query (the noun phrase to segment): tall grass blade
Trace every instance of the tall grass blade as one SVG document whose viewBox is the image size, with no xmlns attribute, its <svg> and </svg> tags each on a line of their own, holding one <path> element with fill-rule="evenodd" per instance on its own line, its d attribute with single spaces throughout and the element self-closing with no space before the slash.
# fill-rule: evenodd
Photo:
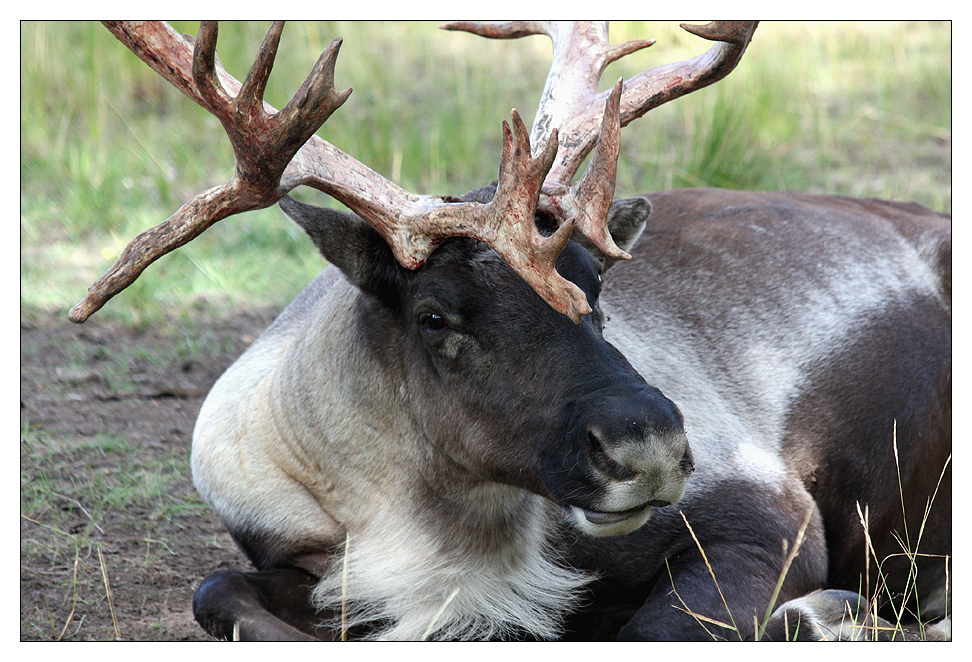
<svg viewBox="0 0 972 662">
<path fill-rule="evenodd" d="M 809 524 L 816 509 L 815 505 L 810 506 L 795 536 L 792 548 L 786 556 L 776 584 L 763 618 L 762 624 L 755 629 L 756 640 L 759 641 L 772 614 L 784 582 L 792 563 L 798 555 L 805 538 Z M 784 551 L 786 551 L 787 542 L 784 538 Z"/>
</svg>

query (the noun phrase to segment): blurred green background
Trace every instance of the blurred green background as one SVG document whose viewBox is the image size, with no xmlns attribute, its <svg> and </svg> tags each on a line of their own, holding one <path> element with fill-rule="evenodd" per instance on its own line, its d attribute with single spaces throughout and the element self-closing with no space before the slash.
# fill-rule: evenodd
<svg viewBox="0 0 972 662">
<path fill-rule="evenodd" d="M 837 193 L 917 202 L 944 211 L 951 211 L 951 25 L 947 23 L 782 23 L 762 23 L 738 69 L 722 82 L 656 109 L 624 130 L 617 188 L 618 197 L 670 188 L 700 186 Z M 116 258 L 129 239 L 166 218 L 191 196 L 229 178 L 235 161 L 218 121 L 155 75 L 98 23 L 22 22 L 21 33 L 21 317 L 42 311 L 67 311 Z M 515 106 L 530 126 L 549 63 L 550 41 L 542 36 L 502 42 L 436 29 L 436 23 L 288 23 L 266 97 L 278 109 L 286 103 L 331 38 L 344 37 L 335 86 L 355 91 L 317 134 L 415 193 L 460 194 L 497 177 L 502 122 Z M 283 307 L 324 265 L 302 233 L 275 207 L 224 220 L 187 246 L 153 264 L 134 285 L 97 314 L 138 326 L 203 314 L 226 314 L 243 307 Z M 613 23 L 612 41 L 655 37 L 656 45 L 611 65 L 602 78 L 602 88 L 651 67 L 700 54 L 710 44 L 679 29 L 675 23 Z M 218 51 L 227 70 L 242 81 L 269 23 L 222 23 Z M 195 35 L 199 24 L 177 21 L 175 28 Z M 313 191 L 308 199 L 323 203 L 327 199 Z"/>
</svg>

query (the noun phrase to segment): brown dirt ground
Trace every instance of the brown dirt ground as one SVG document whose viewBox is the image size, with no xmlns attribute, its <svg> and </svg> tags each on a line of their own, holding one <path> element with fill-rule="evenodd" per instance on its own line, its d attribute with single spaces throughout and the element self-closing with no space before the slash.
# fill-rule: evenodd
<svg viewBox="0 0 972 662">
<path fill-rule="evenodd" d="M 189 450 L 194 420 L 206 394 L 215 380 L 272 319 L 269 313 L 249 313 L 205 323 L 194 321 L 187 326 L 174 321 L 141 331 L 93 318 L 81 327 L 69 323 L 65 316 L 21 310 L 21 568 L 21 640 L 204 640 L 208 638 L 191 616 L 191 599 L 196 585 L 216 569 L 248 566 L 227 533 L 193 489 L 189 465 Z"/>
</svg>

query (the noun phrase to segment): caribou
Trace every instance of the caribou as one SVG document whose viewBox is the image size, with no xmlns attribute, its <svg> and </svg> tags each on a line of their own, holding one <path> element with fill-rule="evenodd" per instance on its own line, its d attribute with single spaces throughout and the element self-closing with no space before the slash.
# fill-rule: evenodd
<svg viewBox="0 0 972 662">
<path fill-rule="evenodd" d="M 505 124 L 498 181 L 460 196 L 412 195 L 314 134 L 351 93 L 333 86 L 340 39 L 329 45 L 292 101 L 279 113 L 262 100 L 283 24 L 275 22 L 241 85 L 216 60 L 217 25 L 204 21 L 195 40 L 156 22 L 106 22 L 111 31 L 156 71 L 221 120 L 238 160 L 233 179 L 195 197 L 163 223 L 137 237 L 70 315 L 79 324 L 160 257 L 229 215 L 276 204 L 306 232 L 329 264 L 218 381 L 202 406 L 192 440 L 193 481 L 256 569 L 219 571 L 200 583 L 192 607 L 204 630 L 220 639 L 814 639 L 915 637 L 900 626 L 902 613 L 936 625 L 922 635 L 950 637 L 951 473 L 951 218 L 916 205 L 789 192 L 678 190 L 614 200 L 620 129 L 650 109 L 724 78 L 738 64 L 757 27 L 753 21 L 682 27 L 715 44 L 698 58 L 656 68 L 600 92 L 597 83 L 607 63 L 652 44 L 651 40 L 609 45 L 606 23 L 446 24 L 491 39 L 547 34 L 553 41 L 553 62 L 531 133 L 515 110 Z M 314 207 L 287 195 L 301 184 L 330 194 L 350 211 Z"/>
</svg>

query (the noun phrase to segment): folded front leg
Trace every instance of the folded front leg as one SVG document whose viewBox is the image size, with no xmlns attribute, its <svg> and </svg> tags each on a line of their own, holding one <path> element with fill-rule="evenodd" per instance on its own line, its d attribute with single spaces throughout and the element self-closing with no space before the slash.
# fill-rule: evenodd
<svg viewBox="0 0 972 662">
<path fill-rule="evenodd" d="M 193 609 L 196 619 L 205 630 L 217 639 L 249 641 L 311 641 L 331 638 L 331 631 L 316 626 L 322 620 L 311 605 L 310 594 L 317 581 L 316 577 L 301 569 L 286 567 L 260 572 L 221 571 L 207 577 L 196 591 L 193 602 Z"/>
<path fill-rule="evenodd" d="M 752 519 L 746 522 L 739 521 L 729 537 L 702 536 L 697 545 L 694 540 L 680 552 L 669 557 L 645 603 L 619 632 L 618 639 L 683 641 L 692 640 L 753 640 L 772 600 L 774 591 L 783 570 L 787 554 L 797 536 L 797 525 L 789 532 L 780 532 L 779 521 Z M 799 552 L 788 568 L 781 590 L 773 604 L 777 605 L 823 586 L 827 569 L 826 548 L 818 531 L 812 527 Z M 788 541 L 784 550 L 783 539 Z"/>
</svg>

